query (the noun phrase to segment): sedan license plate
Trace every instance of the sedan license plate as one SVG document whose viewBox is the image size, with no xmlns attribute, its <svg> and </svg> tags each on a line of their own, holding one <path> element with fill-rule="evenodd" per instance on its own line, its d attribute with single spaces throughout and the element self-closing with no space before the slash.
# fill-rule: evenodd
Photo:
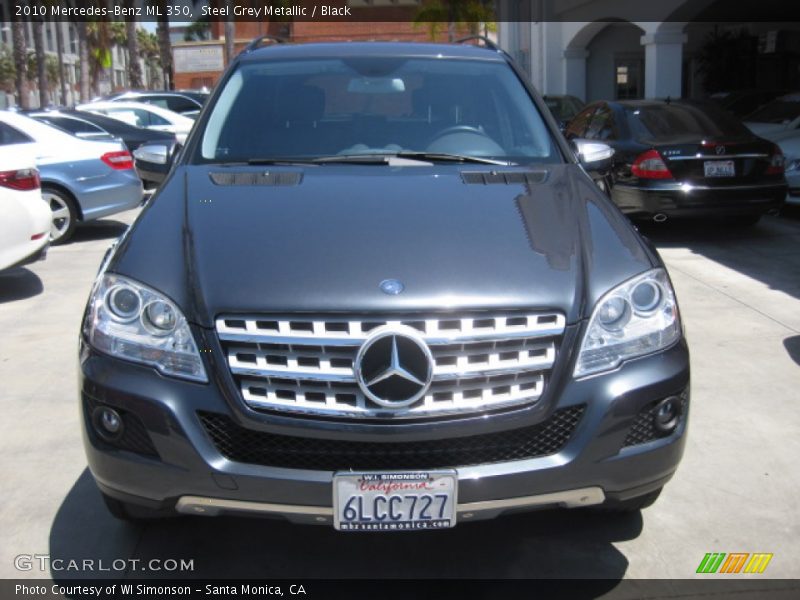
<svg viewBox="0 0 800 600">
<path fill-rule="evenodd" d="M 704 161 L 704 173 L 705 177 L 732 177 L 735 175 L 734 160 L 726 160 L 724 161 Z"/>
<path fill-rule="evenodd" d="M 394 531 L 450 528 L 456 524 L 457 473 L 453 470 L 446 471 L 408 472 L 372 472 L 360 473 L 344 472 L 333 474 L 334 528 L 343 531 Z"/>
</svg>

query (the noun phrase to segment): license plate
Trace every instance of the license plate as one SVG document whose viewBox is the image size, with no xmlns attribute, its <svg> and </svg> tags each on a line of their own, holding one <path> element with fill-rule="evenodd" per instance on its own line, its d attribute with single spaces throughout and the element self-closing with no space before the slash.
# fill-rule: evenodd
<svg viewBox="0 0 800 600">
<path fill-rule="evenodd" d="M 342 531 L 395 531 L 452 528 L 456 521 L 457 471 L 451 471 L 338 473 L 334 474 L 333 485 L 334 527 Z"/>
<path fill-rule="evenodd" d="M 725 161 L 704 161 L 704 173 L 706 177 L 731 177 L 735 175 L 734 160 L 727 160 Z"/>
</svg>

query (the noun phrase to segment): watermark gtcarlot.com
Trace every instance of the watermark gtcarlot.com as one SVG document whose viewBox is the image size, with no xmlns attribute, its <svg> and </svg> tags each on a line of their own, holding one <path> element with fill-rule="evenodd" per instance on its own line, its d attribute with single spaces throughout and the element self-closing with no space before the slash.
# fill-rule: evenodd
<svg viewBox="0 0 800 600">
<path fill-rule="evenodd" d="M 131 572 L 194 572 L 194 559 L 154 558 L 150 559 L 120 558 L 111 560 L 86 558 L 75 559 L 65 558 L 52 558 L 47 554 L 19 554 L 14 559 L 14 567 L 20 571 L 67 572 L 83 572 L 87 573 L 114 572 L 122 573 Z"/>
</svg>

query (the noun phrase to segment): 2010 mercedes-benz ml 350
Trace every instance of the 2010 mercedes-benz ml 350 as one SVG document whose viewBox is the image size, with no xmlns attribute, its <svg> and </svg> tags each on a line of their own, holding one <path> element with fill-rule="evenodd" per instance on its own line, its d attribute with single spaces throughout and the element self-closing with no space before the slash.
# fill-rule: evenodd
<svg viewBox="0 0 800 600">
<path fill-rule="evenodd" d="M 676 470 L 684 448 L 689 402 L 689 358 L 673 287 L 659 255 L 600 190 L 593 177 L 608 168 L 613 150 L 598 142 L 565 141 L 540 97 L 506 54 L 488 44 L 359 43 L 291 45 L 254 42 L 230 65 L 176 157 L 165 148 L 146 148 L 147 155 L 172 166 L 162 186 L 103 262 L 86 309 L 80 344 L 80 399 L 89 467 L 112 514 L 125 519 L 234 513 L 277 517 L 349 531 L 433 530 L 530 509 L 592 506 L 633 511 L 651 504 Z"/>
</svg>

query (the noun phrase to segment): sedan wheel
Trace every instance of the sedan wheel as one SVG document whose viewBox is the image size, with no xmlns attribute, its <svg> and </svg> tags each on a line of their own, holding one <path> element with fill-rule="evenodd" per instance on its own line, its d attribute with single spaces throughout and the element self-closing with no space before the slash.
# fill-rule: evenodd
<svg viewBox="0 0 800 600">
<path fill-rule="evenodd" d="M 64 193 L 58 190 L 44 186 L 42 189 L 42 197 L 50 207 L 52 212 L 52 216 L 50 236 L 51 245 L 57 245 L 65 242 L 73 233 L 77 220 L 77 216 L 73 201 Z"/>
</svg>

